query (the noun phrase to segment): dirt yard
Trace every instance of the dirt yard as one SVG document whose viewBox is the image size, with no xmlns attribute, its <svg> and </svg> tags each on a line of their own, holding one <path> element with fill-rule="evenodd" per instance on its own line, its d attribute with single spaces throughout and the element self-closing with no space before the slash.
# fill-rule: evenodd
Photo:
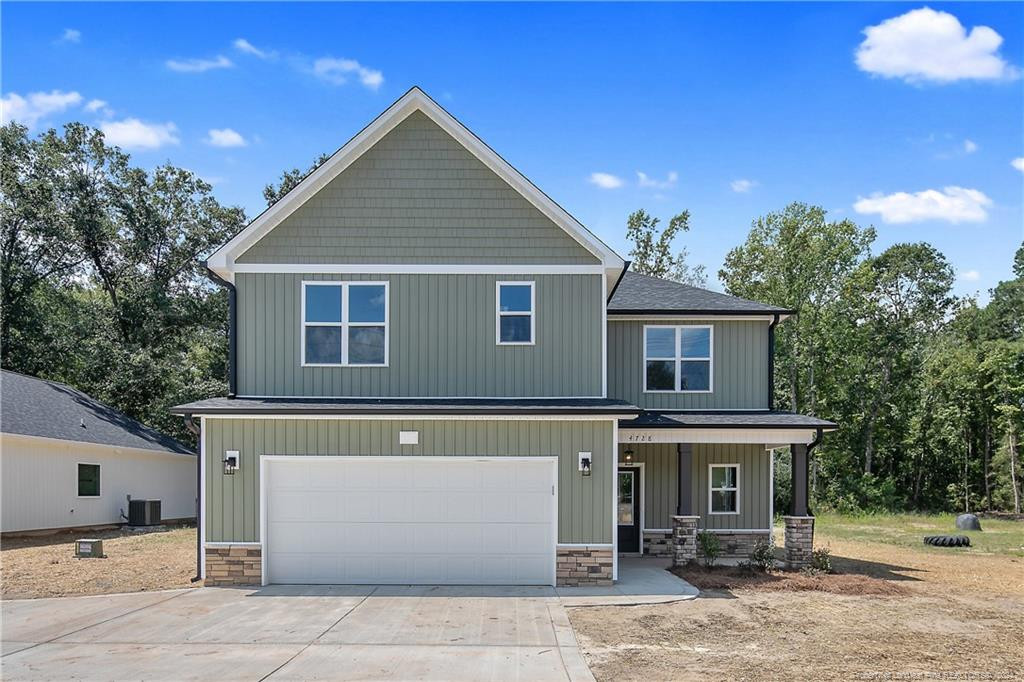
<svg viewBox="0 0 1024 682">
<path fill-rule="evenodd" d="M 189 581 L 195 574 L 196 528 L 174 528 L 160 532 L 137 533 L 118 530 L 68 532 L 45 536 L 5 539 L 0 542 L 0 583 L 3 598 L 12 599 L 145 591 L 196 586 Z M 102 539 L 107 558 L 78 559 L 74 555 L 74 540 L 84 537 Z"/>
<path fill-rule="evenodd" d="M 846 533 L 829 533 L 829 524 L 822 524 L 815 545 L 829 545 L 837 575 L 810 577 L 798 574 L 749 581 L 738 570 L 693 577 L 704 585 L 700 599 L 667 605 L 570 609 L 570 618 L 590 666 L 598 680 L 641 679 L 647 680 L 886 679 L 1021 679 L 1024 675 L 1024 563 L 1022 542 L 1012 542 L 996 551 L 923 549 L 892 542 L 849 539 Z M 1024 539 L 1024 523 L 1018 530 Z"/>
</svg>

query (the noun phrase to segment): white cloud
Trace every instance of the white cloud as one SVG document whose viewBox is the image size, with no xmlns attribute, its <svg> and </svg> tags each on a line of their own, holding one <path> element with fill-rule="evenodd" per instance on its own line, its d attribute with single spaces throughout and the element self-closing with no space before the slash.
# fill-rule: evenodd
<svg viewBox="0 0 1024 682">
<path fill-rule="evenodd" d="M 235 65 L 231 60 L 221 54 L 212 59 L 205 59 L 201 58 L 181 60 L 170 59 L 165 62 L 166 67 L 174 71 L 188 73 L 199 73 L 215 69 L 230 68 Z"/>
<path fill-rule="evenodd" d="M 1018 157 L 1010 161 L 1012 167 L 1024 173 L 1024 157 Z"/>
<path fill-rule="evenodd" d="M 355 60 L 349 59 L 340 59 L 329 57 L 316 59 L 313 65 L 313 71 L 315 75 L 326 81 L 336 85 L 345 85 L 351 76 L 355 75 L 363 86 L 376 91 L 384 81 L 383 75 L 381 71 L 365 67 Z"/>
<path fill-rule="evenodd" d="M 664 181 L 659 181 L 649 177 L 643 172 L 637 170 L 638 186 L 646 188 L 668 189 L 674 186 L 678 179 L 678 173 L 674 171 L 670 171 Z"/>
<path fill-rule="evenodd" d="M 91 99 L 84 107 L 84 109 L 89 112 L 96 112 L 107 107 L 107 102 L 103 100 L 97 99 Z"/>
<path fill-rule="evenodd" d="M 971 154 L 977 151 L 979 147 L 976 143 L 969 139 L 965 139 L 963 143 L 963 149 L 966 154 Z"/>
<path fill-rule="evenodd" d="M 746 179 L 738 179 L 730 182 L 730 186 L 733 191 L 737 193 L 746 193 L 748 192 L 759 184 L 758 181 Z"/>
<path fill-rule="evenodd" d="M 30 129 L 34 128 L 39 121 L 49 115 L 59 113 L 70 107 L 79 105 L 83 98 L 78 92 L 67 92 L 55 90 L 48 93 L 44 92 L 30 93 L 24 97 L 16 93 L 9 93 L 0 100 L 0 121 L 6 124 L 11 121 L 16 121 L 26 126 Z"/>
<path fill-rule="evenodd" d="M 248 144 L 242 135 L 230 128 L 222 129 L 210 129 L 206 140 L 207 144 L 218 147 L 243 147 Z"/>
<path fill-rule="evenodd" d="M 969 33 L 954 15 L 923 7 L 863 29 L 866 38 L 856 50 L 856 63 L 861 70 L 887 78 L 901 78 L 908 82 L 930 81 L 944 83 L 965 79 L 992 80 L 1005 80 L 1019 77 L 1019 70 L 1005 61 L 997 52 L 1004 38 L 988 26 L 974 26 Z"/>
<path fill-rule="evenodd" d="M 620 187 L 624 184 L 622 179 L 612 174 L 601 172 L 593 172 L 589 178 L 589 182 L 603 189 L 615 189 Z"/>
<path fill-rule="evenodd" d="M 60 43 L 74 43 L 76 44 L 80 42 L 82 34 L 79 30 L 71 28 L 65 28 L 57 42 Z"/>
<path fill-rule="evenodd" d="M 135 118 L 130 118 L 120 121 L 110 121 L 101 123 L 100 127 L 108 143 L 129 150 L 144 150 L 157 149 L 166 145 L 177 145 L 180 141 L 177 135 L 178 130 L 175 124 L 171 122 L 163 123 L 145 123 Z"/>
<path fill-rule="evenodd" d="M 859 198 L 854 204 L 854 209 L 860 214 L 878 214 L 885 223 L 901 224 L 931 220 L 940 220 L 956 224 L 962 222 L 983 222 L 987 217 L 986 207 L 991 206 L 992 200 L 979 190 L 950 186 L 940 190 L 930 189 L 914 193 L 898 192 L 888 195 L 876 194 L 866 198 Z"/>
<path fill-rule="evenodd" d="M 277 57 L 277 51 L 272 51 L 262 50 L 256 47 L 246 39 L 242 38 L 237 38 L 232 44 L 234 48 L 240 52 L 254 56 L 263 59 L 273 59 Z"/>
<path fill-rule="evenodd" d="M 976 281 L 980 280 L 980 274 L 977 270 L 968 270 L 962 271 L 958 274 L 959 278 L 966 281 Z"/>
</svg>

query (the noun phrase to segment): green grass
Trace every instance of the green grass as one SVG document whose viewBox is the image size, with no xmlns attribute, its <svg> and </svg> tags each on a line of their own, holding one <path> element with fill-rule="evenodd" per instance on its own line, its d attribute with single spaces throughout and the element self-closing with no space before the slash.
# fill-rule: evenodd
<svg viewBox="0 0 1024 682">
<path fill-rule="evenodd" d="M 923 544 L 923 537 L 927 535 L 953 534 L 968 535 L 973 546 L 965 551 L 1011 556 L 1024 557 L 1024 522 L 981 518 L 982 531 L 958 531 L 955 525 L 956 514 L 905 514 L 848 516 L 828 513 L 816 515 L 815 530 L 819 537 L 831 537 L 847 540 L 876 542 L 942 552 L 949 552 L 950 548 L 936 548 Z"/>
</svg>

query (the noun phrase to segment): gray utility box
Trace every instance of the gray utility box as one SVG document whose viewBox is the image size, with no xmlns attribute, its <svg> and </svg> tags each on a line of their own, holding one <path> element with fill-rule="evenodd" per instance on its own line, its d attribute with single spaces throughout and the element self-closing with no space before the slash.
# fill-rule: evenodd
<svg viewBox="0 0 1024 682">
<path fill-rule="evenodd" d="M 98 539 L 80 539 L 75 541 L 75 556 L 81 558 L 104 558 L 102 540 Z"/>
<path fill-rule="evenodd" d="M 129 526 L 152 526 L 161 524 L 161 500 L 140 500 L 132 499 L 129 503 Z"/>
</svg>

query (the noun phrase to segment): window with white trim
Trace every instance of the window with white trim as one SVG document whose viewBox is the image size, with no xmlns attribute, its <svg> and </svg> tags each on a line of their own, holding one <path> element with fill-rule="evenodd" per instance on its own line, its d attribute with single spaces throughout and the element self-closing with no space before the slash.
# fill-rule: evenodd
<svg viewBox="0 0 1024 682">
<path fill-rule="evenodd" d="M 739 464 L 711 464 L 709 470 L 709 514 L 739 514 Z"/>
<path fill-rule="evenodd" d="M 388 365 L 388 288 L 388 282 L 373 281 L 363 282 L 307 281 L 302 283 L 302 366 L 360 366 L 383 367 Z"/>
<path fill-rule="evenodd" d="M 713 327 L 708 325 L 662 326 L 644 326 L 644 392 L 712 392 L 712 361 Z"/>
<path fill-rule="evenodd" d="M 496 344 L 501 345 L 533 345 L 535 341 L 536 324 L 535 305 L 535 283 L 531 281 L 514 281 L 506 282 L 498 281 L 496 285 Z"/>
</svg>

